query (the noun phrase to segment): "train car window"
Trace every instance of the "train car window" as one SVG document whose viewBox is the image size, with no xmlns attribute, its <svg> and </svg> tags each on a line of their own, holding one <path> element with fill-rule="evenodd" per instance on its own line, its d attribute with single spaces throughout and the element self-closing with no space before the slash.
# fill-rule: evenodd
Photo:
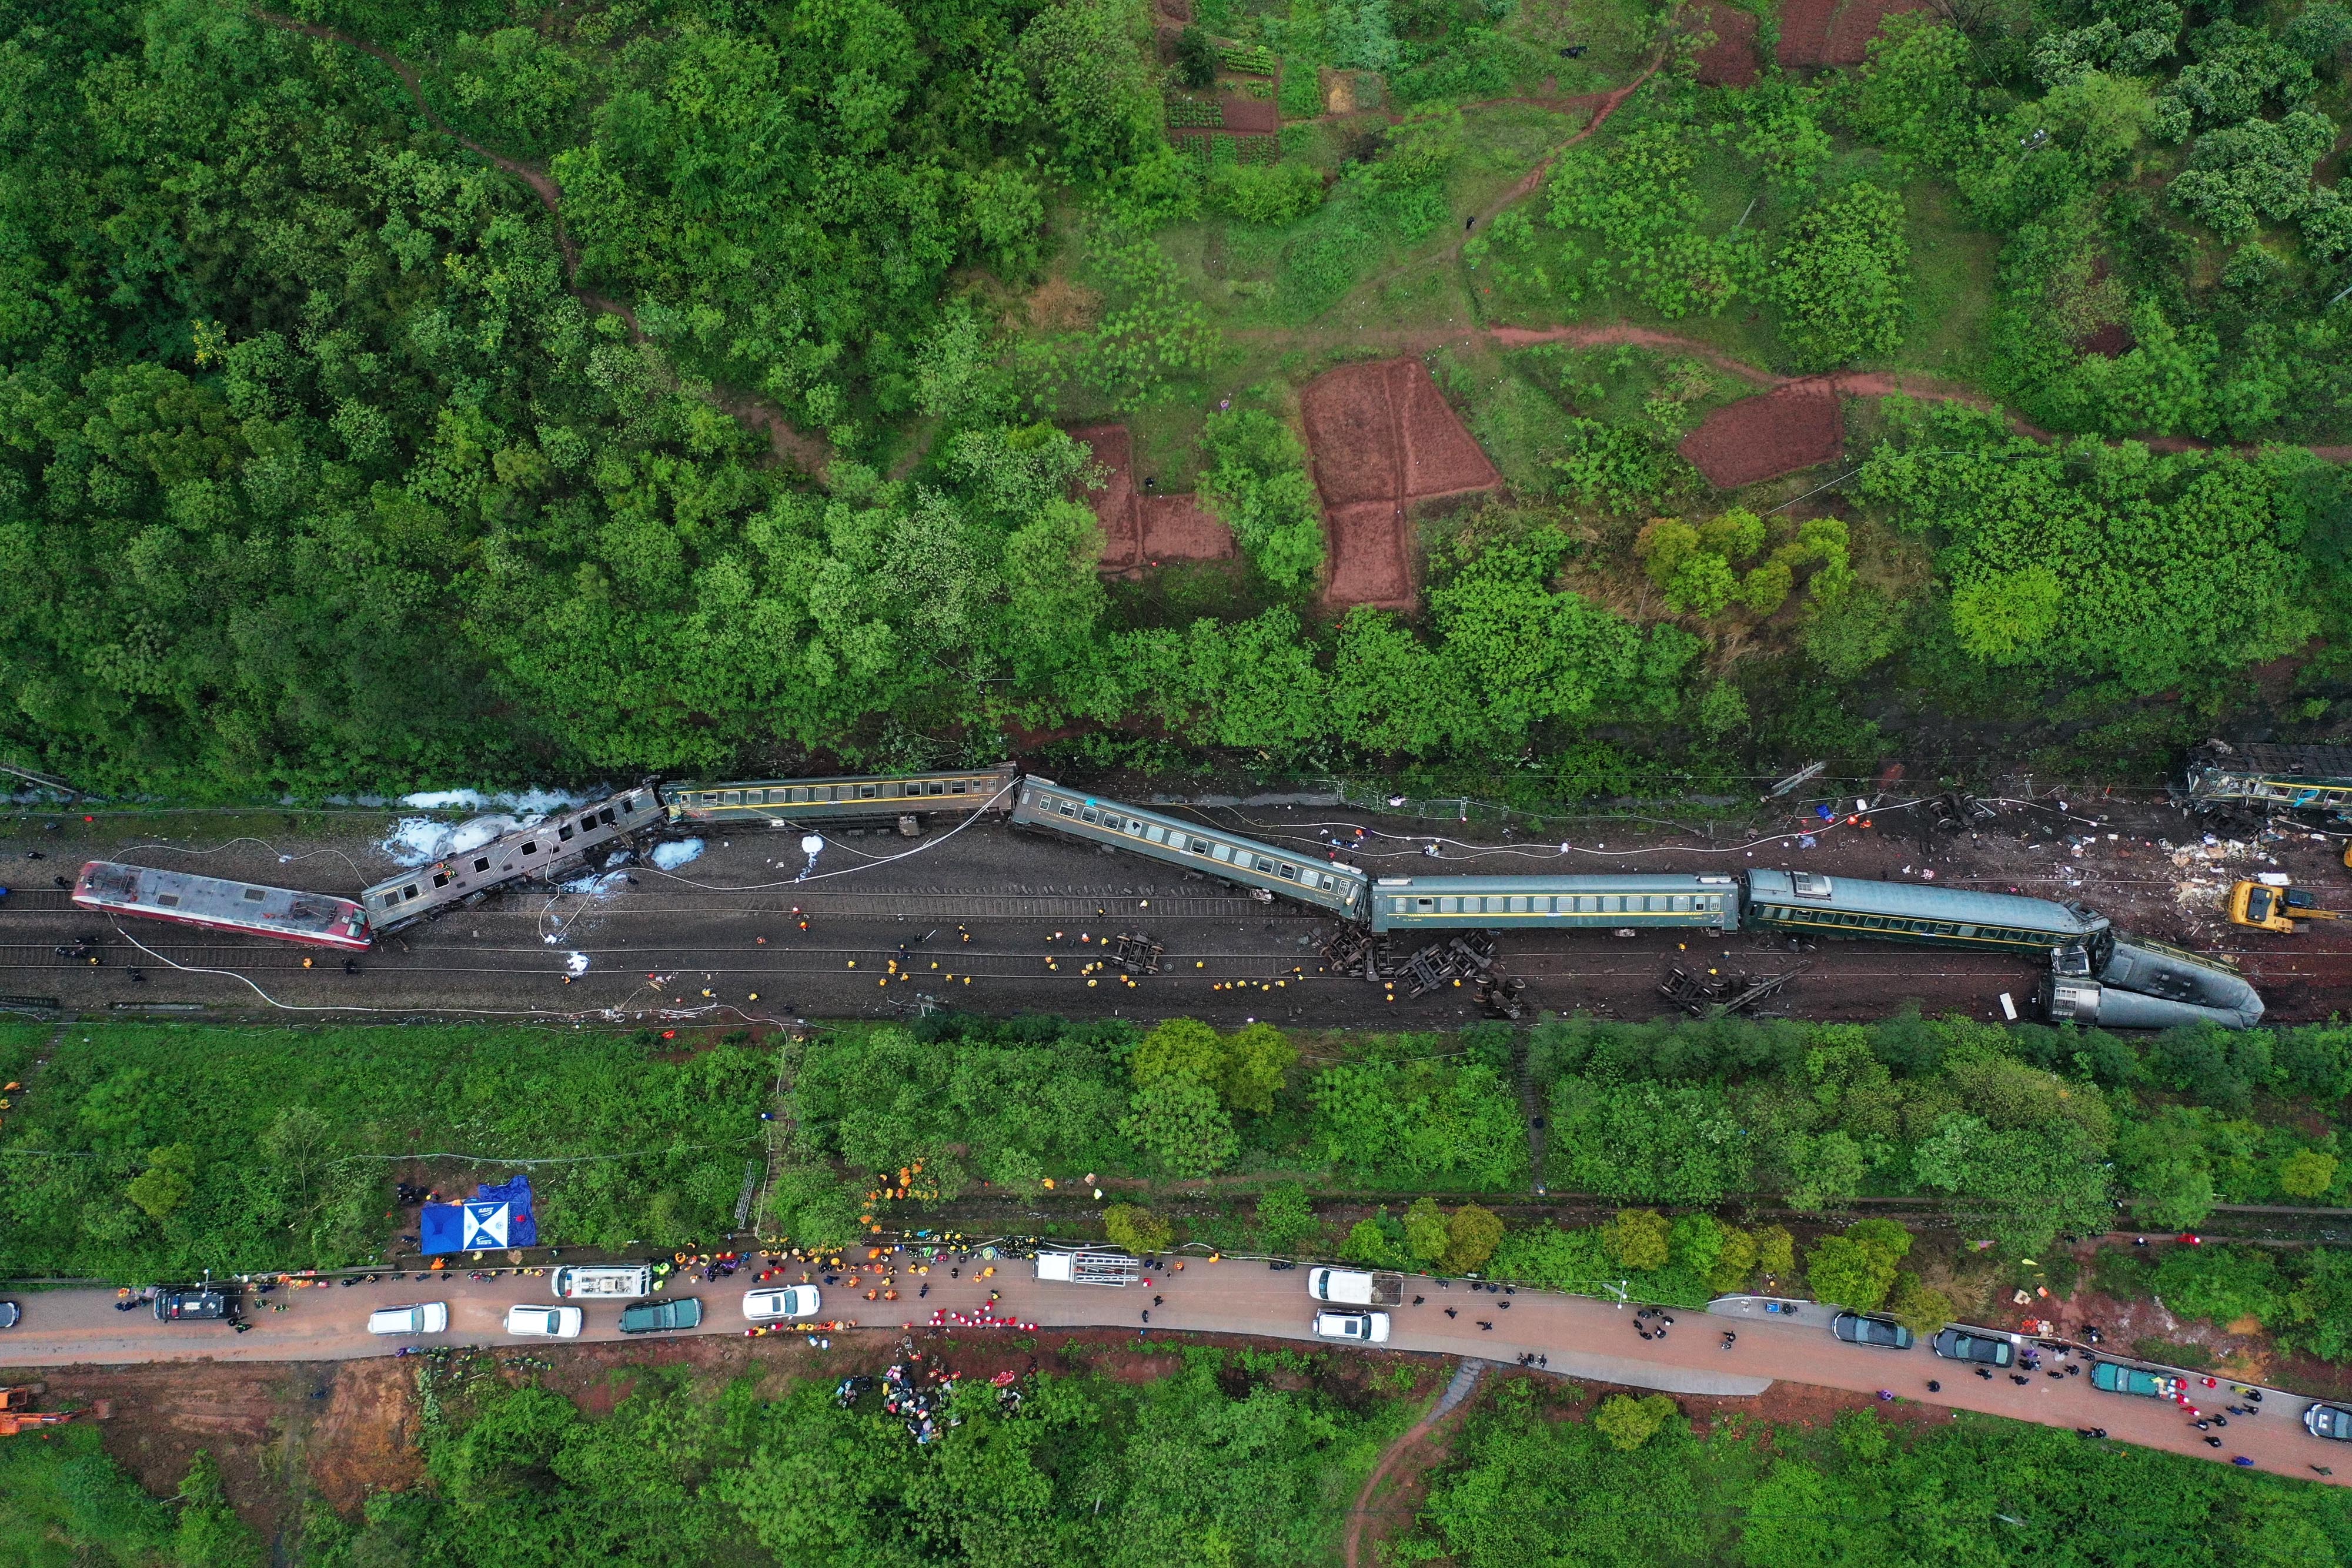
<svg viewBox="0 0 2352 1568">
<path fill-rule="evenodd" d="M 245 901 L 257 903 L 263 902 L 267 896 L 263 889 L 249 887 L 243 890 L 242 896 Z"/>
<path fill-rule="evenodd" d="M 486 856 L 478 856 L 473 862 L 473 870 L 477 873 L 483 873 L 488 870 L 490 863 L 489 858 Z"/>
<path fill-rule="evenodd" d="M 1296 881 L 1297 877 L 1297 868 L 1288 864 L 1285 864 L 1280 867 L 1280 874 L 1283 879 Z"/>
<path fill-rule="evenodd" d="M 1208 855 L 1211 851 L 1211 846 L 1206 841 L 1196 838 L 1188 839 L 1187 846 L 1189 852 L 1198 855 Z"/>
<path fill-rule="evenodd" d="M 1952 935 L 1955 927 L 1949 923 L 1937 923 L 1930 927 L 1935 934 L 1948 936 Z"/>
<path fill-rule="evenodd" d="M 539 847 L 536 841 L 527 841 L 520 846 L 520 852 L 525 857 L 538 852 Z"/>
<path fill-rule="evenodd" d="M 1099 820 L 1097 810 L 1093 808 L 1087 808 L 1079 812 L 1079 820 L 1084 822 L 1094 823 Z"/>
<path fill-rule="evenodd" d="M 1423 897 L 1415 901 L 1419 909 L 1425 911 L 1433 911 L 1436 907 L 1436 899 L 1429 897 Z"/>
<path fill-rule="evenodd" d="M 1150 832 L 1147 824 L 1139 820 L 1131 820 L 1128 825 L 1128 831 L 1131 835 L 1139 837 L 1158 837 Z"/>
<path fill-rule="evenodd" d="M 877 799 L 878 787 L 871 784 L 858 786 L 858 799 Z"/>
<path fill-rule="evenodd" d="M 400 890 L 402 898 L 406 901 L 412 901 L 419 896 L 419 888 L 415 884 L 409 884 Z"/>
<path fill-rule="evenodd" d="M 955 795 L 961 795 L 966 792 L 967 786 L 962 781 L 955 781 L 949 787 L 949 793 Z"/>
<path fill-rule="evenodd" d="M 924 792 L 927 796 L 939 796 L 946 793 L 946 787 L 942 783 L 933 782 L 927 786 Z"/>
<path fill-rule="evenodd" d="M 181 902 L 178 894 L 166 893 L 159 893 L 156 896 L 155 901 L 158 905 L 169 907 L 177 906 Z"/>
<path fill-rule="evenodd" d="M 559 828 L 559 840 L 562 841 L 569 841 L 575 834 L 575 827 L 570 823 L 563 823 Z"/>
<path fill-rule="evenodd" d="M 613 825 L 615 820 L 615 812 L 614 809 L 608 807 L 600 811 L 597 819 L 600 824 L 607 826 Z"/>
<path fill-rule="evenodd" d="M 1077 809 L 1076 803 L 1071 801 L 1057 802 L 1059 813 L 1066 817 L 1076 817 Z"/>
<path fill-rule="evenodd" d="M 436 890 L 446 886 L 451 879 L 447 873 L 437 873 L 432 878 L 433 885 Z"/>
</svg>

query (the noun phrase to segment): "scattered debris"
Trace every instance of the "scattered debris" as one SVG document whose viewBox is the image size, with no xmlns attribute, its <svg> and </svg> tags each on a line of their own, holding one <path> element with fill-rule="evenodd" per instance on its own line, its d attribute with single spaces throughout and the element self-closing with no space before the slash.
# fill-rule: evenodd
<svg viewBox="0 0 2352 1568">
<path fill-rule="evenodd" d="M 1659 996 L 1695 1017 L 1746 1013 L 1757 1017 L 1780 1016 L 1755 1012 L 1756 1005 L 1779 994 L 1795 977 L 1811 966 L 1802 963 L 1776 975 L 1758 975 L 1743 971 L 1707 970 L 1703 974 L 1675 964 L 1657 987 Z"/>
</svg>

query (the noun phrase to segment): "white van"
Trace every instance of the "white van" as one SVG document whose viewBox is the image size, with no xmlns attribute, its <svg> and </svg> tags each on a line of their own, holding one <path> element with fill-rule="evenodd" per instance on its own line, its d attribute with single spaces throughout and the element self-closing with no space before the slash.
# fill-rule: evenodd
<svg viewBox="0 0 2352 1568">
<path fill-rule="evenodd" d="M 505 1331 L 508 1334 L 521 1337 L 572 1339 L 580 1337 L 585 1321 L 582 1308 L 572 1306 L 544 1307 L 519 1304 L 509 1307 L 505 1319 Z"/>
<path fill-rule="evenodd" d="M 590 1265 L 555 1269 L 551 1280 L 553 1296 L 556 1301 L 589 1300 L 608 1301 L 634 1300 L 653 1294 L 653 1276 L 649 1265 Z"/>
<path fill-rule="evenodd" d="M 416 1335 L 440 1333 L 447 1330 L 449 1319 L 448 1307 L 443 1301 L 379 1309 L 371 1312 L 367 1322 L 368 1333 L 380 1335 Z"/>
<path fill-rule="evenodd" d="M 1401 1303 L 1404 1281 L 1402 1274 L 1391 1272 L 1371 1272 L 1318 1266 L 1307 1273 L 1307 1292 L 1316 1300 L 1357 1306 L 1394 1306 Z"/>
<path fill-rule="evenodd" d="M 802 1320 L 815 1317 L 820 1310 L 820 1293 L 816 1286 L 793 1285 L 783 1287 L 752 1291 L 742 1298 L 742 1312 L 749 1322 L 761 1322 Z"/>
</svg>

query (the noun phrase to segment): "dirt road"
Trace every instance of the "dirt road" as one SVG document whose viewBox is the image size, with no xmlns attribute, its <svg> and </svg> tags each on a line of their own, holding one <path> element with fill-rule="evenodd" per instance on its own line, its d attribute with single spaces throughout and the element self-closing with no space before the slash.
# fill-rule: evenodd
<svg viewBox="0 0 2352 1568">
<path fill-rule="evenodd" d="M 2259 1468 L 2304 1478 L 2338 1456 L 2335 1445 L 2309 1437 L 2298 1421 L 2307 1401 L 2273 1392 L 2258 1419 L 2231 1417 L 2221 1448 L 2210 1448 L 2180 1410 L 2154 1400 L 2097 1392 L 2086 1375 L 1983 1380 L 1924 1349 L 1898 1352 L 1843 1344 L 1817 1322 L 1780 1322 L 1742 1299 L 1720 1304 L 1727 1316 L 1685 1310 L 1664 1339 L 1640 1340 L 1631 1308 L 1525 1289 L 1506 1295 L 1413 1277 L 1392 1317 L 1391 1349 L 1513 1364 L 1524 1353 L 1546 1355 L 1551 1374 L 1693 1395 L 1755 1396 L 1780 1379 L 1864 1393 L 1885 1388 L 1908 1400 L 2074 1428 L 2105 1427 L 2116 1439 L 2224 1462 L 2244 1454 Z M 499 1332 L 507 1304 L 549 1300 L 547 1277 L 503 1275 L 479 1281 L 448 1276 L 274 1293 L 289 1311 L 257 1310 L 246 1334 L 217 1324 L 161 1325 L 143 1312 L 116 1312 L 111 1291 L 64 1291 L 20 1295 L 26 1321 L 0 1343 L 0 1355 L 16 1367 L 179 1360 L 333 1361 L 390 1354 L 402 1343 L 522 1345 Z M 945 1263 L 920 1278 L 903 1267 L 895 1277 L 900 1301 L 866 1301 L 877 1280 L 824 1287 L 822 1311 L 869 1332 L 928 1328 L 935 1310 L 971 1318 L 982 1313 L 1053 1327 L 1132 1328 L 1141 1335 L 1233 1333 L 1307 1341 L 1313 1314 L 1301 1270 L 1271 1270 L 1263 1261 L 1192 1258 L 1126 1289 L 1038 1283 L 1026 1262 L 1005 1260 L 984 1281 L 971 1263 L 952 1279 Z M 432 1341 L 394 1341 L 367 1334 L 364 1321 L 372 1308 L 431 1301 L 449 1303 L 452 1330 Z M 672 1281 L 669 1293 L 703 1299 L 706 1333 L 743 1333 L 740 1299 L 751 1281 L 743 1275 L 720 1284 Z M 617 1307 L 589 1307 L 587 1338 L 614 1339 Z M 1731 1351 L 1718 1348 L 1727 1326 L 1738 1335 Z M 971 1336 L 1002 1331 L 953 1325 Z"/>
</svg>

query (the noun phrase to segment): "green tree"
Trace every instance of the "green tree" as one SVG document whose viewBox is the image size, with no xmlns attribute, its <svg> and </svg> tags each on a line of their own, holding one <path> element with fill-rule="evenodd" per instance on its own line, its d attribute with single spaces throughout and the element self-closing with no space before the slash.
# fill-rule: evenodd
<svg viewBox="0 0 2352 1568">
<path fill-rule="evenodd" d="M 1908 1252 L 1912 1238 L 1893 1221 L 1864 1220 L 1850 1226 L 1843 1236 L 1824 1237 L 1806 1257 L 1806 1279 L 1816 1299 L 1864 1312 L 1874 1311 L 1884 1304 L 1895 1283 L 1898 1260 Z"/>
<path fill-rule="evenodd" d="M 1592 1415 L 1592 1426 L 1617 1449 L 1629 1451 L 1641 1448 L 1681 1412 L 1673 1399 L 1664 1394 L 1637 1396 L 1616 1395 L 1603 1400 Z"/>
<path fill-rule="evenodd" d="M 1503 1237 L 1505 1228 L 1501 1219 L 1488 1209 L 1476 1205 L 1464 1205 L 1446 1219 L 1446 1244 L 1442 1262 L 1450 1272 L 1467 1273 L 1483 1268 L 1495 1252 Z"/>
<path fill-rule="evenodd" d="M 1220 61 L 1215 45 L 1199 26 L 1188 25 L 1177 35 L 1176 52 L 1178 76 L 1185 86 L 1197 89 L 1209 88 L 1214 84 Z"/>
<path fill-rule="evenodd" d="M 1129 1115 L 1121 1123 L 1121 1133 L 1174 1173 L 1182 1176 L 1203 1176 L 1231 1163 L 1240 1144 L 1214 1087 L 1189 1074 L 1177 1072 L 1154 1079 L 1131 1096 Z"/>
<path fill-rule="evenodd" d="M 1611 1259 L 1622 1268 L 1640 1271 L 1653 1271 L 1665 1267 L 1669 1260 L 1670 1223 L 1654 1209 L 1619 1209 L 1603 1228 L 1601 1239 Z"/>
<path fill-rule="evenodd" d="M 197 1166 L 196 1153 L 191 1145 L 182 1143 L 150 1150 L 144 1169 L 128 1183 L 124 1194 L 152 1219 L 161 1220 L 179 1209 L 194 1192 Z"/>
<path fill-rule="evenodd" d="M 1794 1242 L 1791 1234 L 1783 1227 L 1770 1226 L 1759 1228 L 1753 1232 L 1758 1250 L 1756 1266 L 1759 1270 L 1785 1282 L 1795 1271 Z"/>
<path fill-rule="evenodd" d="M 1906 1327 L 1923 1337 L 1939 1332 L 1951 1319 L 1955 1309 L 1948 1293 L 1927 1285 L 1917 1274 L 1901 1270 L 1886 1306 L 1889 1312 Z"/>
<path fill-rule="evenodd" d="M 2280 1163 L 2277 1180 L 2281 1191 L 2290 1197 L 2308 1199 L 2322 1197 L 2334 1186 L 2338 1162 L 2337 1155 L 2316 1149 L 2306 1148 L 2297 1151 Z"/>
<path fill-rule="evenodd" d="M 1729 1293 L 1745 1289 L 1759 1265 L 1759 1251 L 1755 1235 L 1745 1229 L 1726 1228 L 1723 1245 L 1706 1278 L 1709 1289 L 1718 1293 Z"/>
<path fill-rule="evenodd" d="M 1425 1265 L 1435 1265 L 1446 1257 L 1450 1243 L 1447 1218 L 1434 1198 L 1425 1196 L 1417 1199 L 1405 1210 L 1402 1219 L 1407 1248 L 1415 1260 Z"/>
</svg>

